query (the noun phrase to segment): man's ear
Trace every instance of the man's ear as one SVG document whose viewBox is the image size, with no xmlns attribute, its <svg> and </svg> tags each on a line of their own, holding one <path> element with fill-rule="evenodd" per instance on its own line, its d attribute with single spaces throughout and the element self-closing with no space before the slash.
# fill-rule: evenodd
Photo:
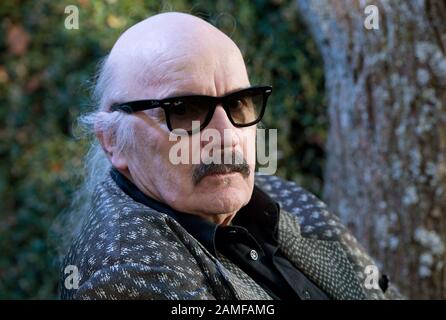
<svg viewBox="0 0 446 320">
<path fill-rule="evenodd" d="M 120 170 L 124 171 L 128 169 L 127 161 L 123 154 L 117 148 L 115 144 L 115 139 L 110 138 L 110 134 L 99 129 L 95 126 L 95 133 L 104 151 L 111 162 L 113 167 Z"/>
</svg>

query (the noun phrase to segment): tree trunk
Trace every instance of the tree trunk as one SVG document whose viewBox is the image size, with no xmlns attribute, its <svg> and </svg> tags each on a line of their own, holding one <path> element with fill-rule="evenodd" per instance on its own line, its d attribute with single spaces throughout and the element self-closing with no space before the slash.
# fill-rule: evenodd
<svg viewBox="0 0 446 320">
<path fill-rule="evenodd" d="M 432 0 L 404 1 L 306 0 L 297 0 L 298 8 L 317 42 L 324 61 L 327 102 L 330 122 L 325 177 L 324 197 L 332 211 L 336 213 L 381 265 L 383 270 L 408 298 L 446 298 L 446 259 L 445 250 L 446 226 L 446 2 Z M 379 30 L 364 28 L 365 7 L 371 4 L 379 8 Z"/>
</svg>

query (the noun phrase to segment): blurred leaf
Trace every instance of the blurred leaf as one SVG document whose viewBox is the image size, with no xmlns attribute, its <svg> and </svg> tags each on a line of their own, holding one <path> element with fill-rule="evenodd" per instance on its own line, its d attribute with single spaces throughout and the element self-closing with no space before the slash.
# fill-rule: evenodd
<svg viewBox="0 0 446 320">
<path fill-rule="evenodd" d="M 30 41 L 30 37 L 23 27 L 19 24 L 13 24 L 8 27 L 6 34 L 7 34 L 7 42 L 8 50 L 10 54 L 19 56 L 25 54 L 27 50 Z"/>
</svg>

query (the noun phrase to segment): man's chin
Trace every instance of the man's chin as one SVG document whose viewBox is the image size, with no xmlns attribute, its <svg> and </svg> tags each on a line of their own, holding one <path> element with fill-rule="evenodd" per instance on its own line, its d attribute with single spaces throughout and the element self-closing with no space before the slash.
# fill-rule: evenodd
<svg viewBox="0 0 446 320">
<path fill-rule="evenodd" d="M 237 209 L 244 205 L 250 197 L 250 192 L 249 181 L 239 173 L 232 173 L 223 175 L 207 176 L 202 179 L 196 187 L 197 197 L 203 205 L 205 202 L 207 208 L 213 207 L 216 213 L 223 213 Z"/>
<path fill-rule="evenodd" d="M 208 197 L 203 197 L 201 203 L 206 207 L 205 211 L 210 215 L 215 216 L 227 214 L 236 212 L 245 205 L 246 200 L 243 192 L 231 190 L 217 195 L 210 195 L 208 199 Z"/>
</svg>

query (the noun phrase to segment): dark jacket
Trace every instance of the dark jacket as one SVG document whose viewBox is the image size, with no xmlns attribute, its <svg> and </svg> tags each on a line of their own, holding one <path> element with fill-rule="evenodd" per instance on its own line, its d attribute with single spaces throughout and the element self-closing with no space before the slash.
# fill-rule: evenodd
<svg viewBox="0 0 446 320">
<path fill-rule="evenodd" d="M 72 245 L 62 265 L 61 282 L 61 298 L 67 299 L 270 299 L 269 295 L 248 275 L 227 259 L 217 259 L 176 221 L 167 215 L 133 200 L 118 187 L 111 177 L 107 178 L 96 187 L 91 209 L 81 232 Z M 256 185 L 281 205 L 278 229 L 279 250 L 301 271 L 333 299 L 373 299 L 400 298 L 398 293 L 391 284 L 369 289 L 366 286 L 366 266 L 375 264 L 335 215 L 328 212 L 324 203 L 292 182 L 287 182 L 275 176 L 256 176 Z M 79 288 L 67 289 L 64 284 L 67 275 L 63 272 L 68 265 L 76 266 L 79 273 Z"/>
</svg>

